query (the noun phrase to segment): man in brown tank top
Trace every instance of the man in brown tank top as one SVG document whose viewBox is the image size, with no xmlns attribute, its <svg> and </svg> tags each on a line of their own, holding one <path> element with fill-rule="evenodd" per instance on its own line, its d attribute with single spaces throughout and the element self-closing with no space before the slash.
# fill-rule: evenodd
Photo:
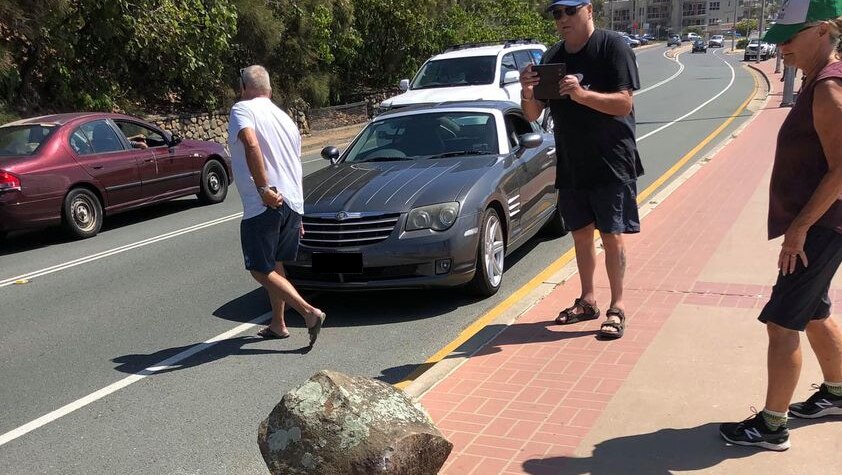
<svg viewBox="0 0 842 475">
<path fill-rule="evenodd" d="M 803 418 L 815 418 L 842 413 L 842 333 L 832 318 L 828 291 L 832 280 L 842 261 L 842 135 L 839 128 L 842 123 L 842 50 L 840 43 L 842 29 L 842 0 L 791 0 L 784 3 L 778 21 L 767 33 L 765 39 L 780 46 L 785 64 L 801 68 L 806 78 L 796 103 L 784 122 L 779 133 L 771 181 L 768 226 L 769 240 L 784 235 L 778 262 L 780 271 L 769 301 L 758 318 L 766 324 L 769 339 L 767 395 L 763 411 L 743 422 L 721 424 L 719 433 L 727 442 L 781 451 L 790 447 L 786 413 Z M 790 405 L 800 374 L 801 364 L 800 331 L 805 331 L 821 366 L 824 381 L 808 400 Z"/>
</svg>

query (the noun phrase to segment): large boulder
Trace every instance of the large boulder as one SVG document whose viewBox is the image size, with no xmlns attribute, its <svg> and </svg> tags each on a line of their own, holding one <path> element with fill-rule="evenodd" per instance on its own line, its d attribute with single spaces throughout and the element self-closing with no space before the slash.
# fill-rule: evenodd
<svg viewBox="0 0 842 475">
<path fill-rule="evenodd" d="M 452 451 L 452 444 L 442 436 L 424 409 L 399 390 L 385 383 L 367 378 L 353 377 L 331 371 L 321 371 L 313 376 L 304 384 L 288 392 L 259 427 L 258 443 L 264 459 L 271 473 L 277 475 L 436 475 Z"/>
</svg>

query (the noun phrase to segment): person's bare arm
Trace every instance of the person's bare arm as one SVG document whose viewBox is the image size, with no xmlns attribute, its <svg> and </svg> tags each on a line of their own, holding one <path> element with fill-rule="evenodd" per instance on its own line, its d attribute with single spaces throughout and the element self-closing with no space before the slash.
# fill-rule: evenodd
<svg viewBox="0 0 842 475">
<path fill-rule="evenodd" d="M 796 256 L 801 258 L 805 268 L 808 263 L 803 248 L 807 232 L 824 214 L 842 193 L 842 136 L 839 132 L 839 124 L 842 124 L 842 79 L 827 79 L 816 85 L 813 102 L 814 126 L 821 142 L 828 166 L 828 171 L 823 178 L 807 203 L 792 223 L 786 232 L 779 259 L 779 267 L 784 274 L 795 271 Z"/>
<path fill-rule="evenodd" d="M 626 90 L 610 93 L 605 93 L 588 90 L 583 88 L 576 77 L 572 75 L 567 75 L 561 80 L 559 93 L 564 94 L 568 94 L 571 99 L 585 106 L 603 113 L 614 116 L 625 116 L 631 113 L 633 106 L 633 94 L 631 90 Z"/>
<path fill-rule="evenodd" d="M 546 106 L 544 102 L 534 98 L 534 86 L 539 83 L 538 73 L 534 70 L 532 64 L 528 64 L 520 74 L 520 82 L 522 87 L 521 96 L 521 107 L 527 120 L 532 121 L 537 120 Z"/>
<path fill-rule="evenodd" d="M 238 134 L 238 138 L 242 143 L 245 150 L 246 162 L 256 187 L 264 187 L 268 185 L 268 181 L 263 161 L 263 155 L 254 129 L 247 127 L 240 130 Z M 261 199 L 266 206 L 274 208 L 281 206 L 283 202 L 282 195 L 271 190 L 268 190 L 261 194 Z"/>
</svg>

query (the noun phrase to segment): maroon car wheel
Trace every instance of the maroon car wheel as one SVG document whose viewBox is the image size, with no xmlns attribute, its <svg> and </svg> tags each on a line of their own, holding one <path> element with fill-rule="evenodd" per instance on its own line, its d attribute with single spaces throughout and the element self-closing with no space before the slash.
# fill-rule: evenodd
<svg viewBox="0 0 842 475">
<path fill-rule="evenodd" d="M 226 198 L 228 187 L 228 176 L 224 168 L 221 163 L 215 160 L 210 160 L 205 165 L 202 172 L 202 178 L 201 189 L 197 196 L 202 203 L 211 204 L 222 202 Z"/>
<path fill-rule="evenodd" d="M 65 228 L 70 235 L 74 237 L 83 239 L 95 236 L 101 228 L 103 219 L 103 213 L 101 203 L 95 194 L 88 190 L 83 188 L 78 188 L 70 191 L 66 197 L 64 202 L 63 223 Z"/>
</svg>

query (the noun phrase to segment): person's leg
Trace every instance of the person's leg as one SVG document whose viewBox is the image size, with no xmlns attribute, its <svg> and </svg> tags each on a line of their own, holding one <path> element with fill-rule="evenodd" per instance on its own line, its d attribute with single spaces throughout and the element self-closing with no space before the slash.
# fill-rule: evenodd
<svg viewBox="0 0 842 475">
<path fill-rule="evenodd" d="M 594 240 L 594 224 L 592 223 L 585 227 L 572 231 L 578 272 L 581 286 L 581 299 L 592 305 L 596 303 L 594 284 L 594 278 L 596 266 L 596 252 Z"/>
<path fill-rule="evenodd" d="M 825 382 L 842 382 L 842 332 L 834 320 L 830 317 L 818 320 L 813 320 L 806 326 L 806 333 L 811 347 L 816 355 L 822 371 Z"/>
<path fill-rule="evenodd" d="M 272 310 L 272 318 L 268 326 L 274 334 L 285 335 L 289 333 L 285 322 L 285 313 L 286 305 L 281 294 L 268 287 L 267 292 L 269 296 Z M 285 273 L 281 263 L 276 263 L 275 272 L 285 278 Z"/>
<path fill-rule="evenodd" d="M 767 322 L 767 330 L 769 341 L 767 360 L 768 382 L 765 409 L 779 413 L 786 413 L 793 396 L 800 374 L 802 362 L 802 356 L 800 348 L 800 336 L 798 331 L 786 328 L 772 322 Z"/>
<path fill-rule="evenodd" d="M 273 323 L 275 316 L 275 306 L 274 302 L 280 301 L 290 305 L 294 309 L 304 318 L 308 328 L 314 326 L 319 317 L 323 313 L 318 308 L 314 307 L 304 300 L 287 278 L 283 274 L 274 270 L 266 274 L 255 271 L 251 271 L 252 276 L 270 293 L 270 301 L 273 302 Z"/>
<path fill-rule="evenodd" d="M 601 233 L 601 237 L 605 251 L 605 263 L 611 291 L 611 308 L 617 308 L 624 311 L 623 295 L 624 281 L 626 266 L 626 254 L 623 235 L 618 233 Z"/>
</svg>

